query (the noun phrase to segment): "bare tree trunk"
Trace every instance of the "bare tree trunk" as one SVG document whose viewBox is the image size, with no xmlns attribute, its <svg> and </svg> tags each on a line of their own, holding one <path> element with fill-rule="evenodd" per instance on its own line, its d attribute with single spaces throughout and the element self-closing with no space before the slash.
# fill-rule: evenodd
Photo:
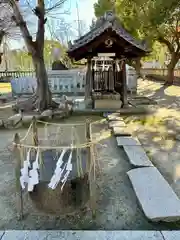
<svg viewBox="0 0 180 240">
<path fill-rule="evenodd" d="M 4 32 L 2 31 L 0 31 L 0 47 L 2 43 L 3 42 Z M 3 53 L 0 52 L 0 63 L 1 65 Z"/>
<path fill-rule="evenodd" d="M 133 60 L 130 60 L 129 59 L 128 64 L 134 68 L 139 78 L 141 75 L 141 66 L 142 66 L 141 62 L 141 58 L 137 58 Z"/>
<path fill-rule="evenodd" d="M 171 57 L 171 60 L 167 67 L 168 72 L 167 77 L 165 83 L 165 84 L 170 85 L 172 85 L 174 81 L 174 69 L 179 59 L 180 58 L 178 58 L 176 53 L 173 53 Z"/>
<path fill-rule="evenodd" d="M 40 56 L 38 52 L 35 56 L 32 56 L 32 58 L 36 74 L 37 84 L 37 88 L 35 94 L 27 100 L 19 102 L 13 106 L 13 110 L 18 111 L 21 109 L 23 111 L 31 111 L 36 109 L 40 112 L 44 111 L 45 110 L 54 108 L 58 107 L 58 103 L 54 102 L 52 99 L 52 93 L 51 93 L 49 88 L 47 71 L 46 71 L 44 59 L 43 57 L 38 57 Z"/>
<path fill-rule="evenodd" d="M 141 58 L 139 58 L 135 60 L 135 62 L 134 67 L 139 78 L 141 75 Z"/>
<path fill-rule="evenodd" d="M 37 81 L 37 89 L 35 98 L 36 97 L 37 97 L 36 104 L 36 106 L 40 112 L 41 111 L 50 108 L 52 105 L 52 95 L 49 89 L 48 81 L 48 77 L 45 66 L 44 59 L 39 57 L 33 57 L 33 61 L 35 69 Z"/>
<path fill-rule="evenodd" d="M 28 28 L 26 22 L 25 22 L 17 4 L 15 0 L 11 0 L 9 3 L 13 10 L 14 16 L 14 20 L 20 28 L 21 32 L 26 44 L 29 54 L 31 54 L 33 62 L 35 69 L 37 81 L 37 89 L 35 94 L 31 98 L 26 101 L 21 102 L 14 106 L 13 105 L 13 109 L 17 111 L 20 109 L 25 111 L 29 111 L 37 109 L 41 112 L 49 108 L 53 108 L 58 106 L 58 104 L 52 101 L 52 95 L 49 88 L 48 82 L 48 78 L 45 66 L 44 57 L 44 45 L 45 25 L 46 21 L 45 14 L 45 5 L 44 0 L 37 0 L 37 6 L 35 9 L 35 14 L 38 18 L 38 23 L 36 36 L 36 40 L 34 42 Z"/>
</svg>

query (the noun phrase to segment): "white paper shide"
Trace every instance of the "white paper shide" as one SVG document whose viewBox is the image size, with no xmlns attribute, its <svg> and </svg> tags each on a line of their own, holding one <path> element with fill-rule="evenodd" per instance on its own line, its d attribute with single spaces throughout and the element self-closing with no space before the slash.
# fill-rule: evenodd
<svg viewBox="0 0 180 240">
<path fill-rule="evenodd" d="M 37 150 L 36 157 L 35 161 L 32 164 L 32 168 L 33 169 L 29 170 L 31 168 L 30 159 L 30 155 L 31 149 L 28 150 L 26 161 L 25 159 L 23 167 L 21 170 L 21 174 L 20 181 L 22 189 L 25 189 L 27 184 L 27 187 L 29 192 L 33 191 L 35 184 L 36 186 L 39 182 L 39 176 L 38 172 L 39 166 L 39 149 Z"/>
</svg>

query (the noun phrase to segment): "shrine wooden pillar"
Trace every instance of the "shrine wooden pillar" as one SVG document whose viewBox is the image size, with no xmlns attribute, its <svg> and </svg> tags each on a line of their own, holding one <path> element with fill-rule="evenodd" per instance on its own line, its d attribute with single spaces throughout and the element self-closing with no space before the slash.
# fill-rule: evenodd
<svg viewBox="0 0 180 240">
<path fill-rule="evenodd" d="M 115 90 L 116 86 L 116 68 L 115 59 L 113 62 L 113 81 L 112 79 L 114 88 L 113 90 Z M 111 88 L 110 90 L 112 90 Z M 111 84 L 111 86 L 112 86 L 112 85 Z"/>
<path fill-rule="evenodd" d="M 91 100 L 92 83 L 92 60 L 91 62 L 92 58 L 93 57 L 88 57 L 87 60 L 87 68 L 86 77 L 85 92 L 85 98 L 86 106 L 90 104 Z"/>
<path fill-rule="evenodd" d="M 125 60 L 122 65 L 122 96 L 123 108 L 128 106 L 127 91 L 127 80 L 126 71 L 126 67 Z"/>
</svg>

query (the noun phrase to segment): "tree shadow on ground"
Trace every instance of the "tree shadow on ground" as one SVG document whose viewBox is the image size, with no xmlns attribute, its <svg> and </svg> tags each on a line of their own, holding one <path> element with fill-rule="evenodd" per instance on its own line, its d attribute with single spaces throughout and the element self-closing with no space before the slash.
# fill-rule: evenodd
<svg viewBox="0 0 180 240">
<path fill-rule="evenodd" d="M 173 121 L 173 126 L 175 121 L 179 122 L 180 118 L 180 87 L 170 86 L 163 86 L 156 83 L 150 81 L 146 82 L 144 86 L 142 82 L 140 82 L 139 86 L 139 92 L 141 96 L 147 96 L 151 99 L 157 102 L 158 104 L 159 105 L 153 107 L 156 111 L 156 115 L 158 115 L 167 119 Z M 161 109 L 161 111 L 157 110 Z"/>
<path fill-rule="evenodd" d="M 131 128 L 134 135 L 138 137 L 150 158 L 155 166 L 157 166 L 160 171 L 172 186 L 180 198 L 180 186 L 178 180 L 180 180 L 180 166 L 179 162 L 180 154 L 180 142 L 176 140 L 177 135 L 180 134 L 180 87 L 172 86 L 163 86 L 158 83 L 150 81 L 144 81 L 139 83 L 139 94 L 142 96 L 146 96 L 155 101 L 157 101 L 158 104 L 152 107 L 154 111 L 151 116 L 139 116 L 133 117 L 126 119 L 128 124 L 128 128 Z"/>
<path fill-rule="evenodd" d="M 146 79 L 147 79 L 153 82 L 164 84 L 164 83 L 166 80 L 166 76 L 154 75 L 156 74 L 150 75 L 151 74 L 147 75 L 146 74 Z M 174 79 L 173 85 L 176 86 L 180 86 L 180 78 L 175 76 Z"/>
</svg>

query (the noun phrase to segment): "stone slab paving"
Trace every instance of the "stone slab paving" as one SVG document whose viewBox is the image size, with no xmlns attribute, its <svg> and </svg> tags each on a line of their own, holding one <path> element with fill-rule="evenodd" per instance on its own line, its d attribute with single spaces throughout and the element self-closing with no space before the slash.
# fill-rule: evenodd
<svg viewBox="0 0 180 240">
<path fill-rule="evenodd" d="M 138 167 L 151 167 L 153 166 L 152 162 L 151 162 L 146 154 L 146 152 L 144 150 L 142 146 L 122 146 L 124 147 L 124 151 L 125 151 L 129 159 L 129 161 L 133 166 Z"/>
<path fill-rule="evenodd" d="M 116 137 L 118 147 L 119 146 L 140 146 L 141 144 L 137 138 L 131 137 L 127 137 L 121 136 L 123 137 Z"/>
<path fill-rule="evenodd" d="M 123 118 L 119 116 L 112 115 L 108 115 L 107 118 L 109 121 L 123 121 Z"/>
<path fill-rule="evenodd" d="M 122 121 L 109 121 L 109 128 L 116 127 L 126 127 L 126 124 Z"/>
<path fill-rule="evenodd" d="M 57 240 L 85 240 L 83 239 L 90 240 L 164 240 L 162 235 L 160 232 L 156 231 L 6 231 L 1 240 L 52 240 L 50 239 Z"/>
<path fill-rule="evenodd" d="M 5 232 L 4 231 L 0 231 L 0 240 L 1 240 Z"/>
<path fill-rule="evenodd" d="M 131 136 L 131 134 L 126 127 L 113 127 L 112 130 L 112 132 L 115 137 L 122 136 Z"/>
<path fill-rule="evenodd" d="M 164 240 L 180 240 L 180 231 L 163 231 L 161 232 L 164 238 Z"/>
<path fill-rule="evenodd" d="M 142 168 L 139 168 L 131 170 L 127 173 L 129 177 L 137 197 L 142 208 L 144 213 L 149 220 L 154 221 L 159 221 L 172 222 L 180 220 L 180 201 L 179 199 L 168 183 L 160 173 L 155 167 L 146 167 Z"/>
</svg>

